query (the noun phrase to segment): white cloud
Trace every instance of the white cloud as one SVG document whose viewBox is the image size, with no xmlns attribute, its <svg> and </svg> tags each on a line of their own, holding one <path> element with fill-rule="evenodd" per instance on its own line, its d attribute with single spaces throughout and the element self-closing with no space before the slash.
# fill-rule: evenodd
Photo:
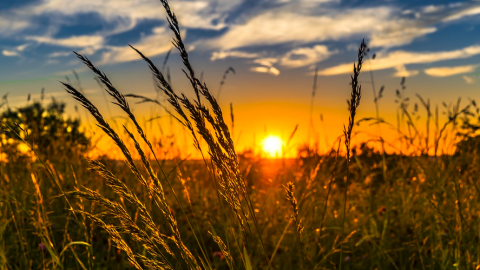
<svg viewBox="0 0 480 270">
<path fill-rule="evenodd" d="M 252 46 L 281 44 L 291 42 L 298 44 L 321 42 L 327 40 L 341 40 L 359 37 L 369 37 L 369 47 L 393 47 L 408 44 L 414 40 L 437 31 L 436 25 L 448 14 L 442 14 L 444 9 L 438 6 L 428 6 L 419 13 L 419 19 L 401 15 L 401 10 L 393 6 L 386 5 L 368 8 L 340 9 L 331 8 L 322 14 L 313 14 L 306 11 L 293 11 L 289 9 L 282 9 L 266 10 L 249 19 L 245 20 L 238 24 L 230 25 L 228 31 L 222 36 L 207 43 L 215 48 L 231 49 Z M 464 16 L 461 10 L 448 11 L 460 17 Z"/>
<path fill-rule="evenodd" d="M 213 61 L 228 58 L 255 58 L 259 57 L 259 54 L 257 53 L 252 53 L 240 51 L 221 51 L 217 52 L 213 52 L 211 57 L 210 60 Z"/>
<path fill-rule="evenodd" d="M 444 18 L 443 21 L 448 22 L 450 21 L 462 19 L 464 17 L 476 15 L 480 14 L 480 7 L 476 6 L 478 7 L 473 7 L 464 9 L 454 13 Z"/>
<path fill-rule="evenodd" d="M 262 66 L 258 67 L 253 67 L 249 70 L 256 72 L 261 73 L 267 73 L 272 75 L 277 76 L 281 73 L 280 72 L 276 67 L 275 69 L 274 64 L 278 63 L 279 60 L 276 58 L 261 58 L 253 60 L 253 64 L 254 63 Z"/>
<path fill-rule="evenodd" d="M 64 57 L 71 56 L 74 54 L 71 52 L 55 52 L 50 54 L 49 53 L 49 57 L 55 58 L 58 57 Z"/>
<path fill-rule="evenodd" d="M 4 49 L 2 52 L 3 55 L 6 56 L 12 57 L 13 56 L 21 56 L 21 52 L 23 52 L 26 48 L 30 46 L 30 44 L 22 44 L 24 45 L 19 45 L 15 47 L 12 48 L 14 49 Z"/>
<path fill-rule="evenodd" d="M 112 22 L 125 21 L 124 25 L 129 25 L 131 30 L 140 20 L 148 19 L 157 20 L 165 20 L 164 10 L 162 6 L 158 1 L 142 0 L 105 0 L 101 1 L 95 0 L 69 0 L 67 6 L 64 0 L 42 0 L 40 4 L 31 6 L 29 9 L 25 9 L 24 12 L 38 15 L 47 13 L 65 15 L 70 16 L 83 13 L 94 13 L 98 14 L 107 21 Z M 183 27 L 192 28 L 215 29 L 220 29 L 224 27 L 223 19 L 224 21 L 225 14 L 238 6 L 243 1 L 237 0 L 231 0 L 227 1 L 217 0 L 211 0 L 195 1 L 172 1 L 170 4 L 173 10 L 176 14 Z"/>
<path fill-rule="evenodd" d="M 293 42 L 302 44 L 307 43 L 320 42 L 326 40 L 337 40 L 355 36 L 364 36 L 374 29 L 377 29 L 392 17 L 393 9 L 386 7 L 375 8 L 359 9 L 341 11 L 333 11 L 328 15 L 308 15 L 297 13 L 275 10 L 267 11 L 252 18 L 243 24 L 230 26 L 229 31 L 221 37 L 207 42 L 212 47 L 217 48 L 230 49 L 250 46 L 263 45 L 272 45 Z"/>
<path fill-rule="evenodd" d="M 289 67 L 300 67 L 310 65 L 324 60 L 330 57 L 330 56 L 336 52 L 328 51 L 328 47 L 321 45 L 317 45 L 311 48 L 307 47 L 294 49 L 289 52 L 283 57 L 281 59 L 281 65 Z"/>
<path fill-rule="evenodd" d="M 323 45 L 308 46 L 326 41 L 346 41 L 359 40 L 365 37 L 369 42 L 369 47 L 390 48 L 407 44 L 417 39 L 435 32 L 445 23 L 480 14 L 480 3 L 473 2 L 450 5 L 425 5 L 412 10 L 402 10 L 400 5 L 388 3 L 365 7 L 338 5 L 341 0 L 274 0 L 252 1 L 253 9 L 241 9 L 244 0 L 177 0 L 170 3 L 180 22 L 181 29 L 206 29 L 225 32 L 220 37 L 214 38 L 199 37 L 195 44 L 215 49 L 211 56 L 212 61 L 228 58 L 241 58 L 262 60 L 265 54 L 240 49 L 246 47 L 292 44 L 292 50 L 268 55 L 277 58 L 276 64 L 292 68 L 310 65 L 328 58 L 333 52 Z M 19 37 L 41 43 L 72 48 L 82 48 L 82 53 L 93 54 L 103 49 L 102 61 L 111 63 L 139 59 L 127 46 L 111 46 L 108 42 L 110 36 L 132 30 L 140 22 L 148 20 L 157 21 L 161 32 L 142 37 L 134 44 L 152 56 L 168 51 L 171 37 L 165 33 L 165 12 L 159 1 L 145 0 L 69 0 L 67 5 L 64 0 L 38 0 L 19 8 L 0 13 L 0 35 L 11 35 L 26 30 L 39 29 L 35 36 Z M 439 60 L 421 58 L 418 54 L 399 51 L 386 55 L 391 63 L 377 59 L 372 62 L 374 69 L 396 68 L 398 74 L 416 75 L 419 71 L 413 70 L 407 71 L 405 66 L 409 64 L 434 62 Z M 58 38 L 54 36 L 67 23 L 76 25 L 75 14 L 97 14 L 103 29 L 88 34 Z M 51 25 L 46 27 L 33 23 L 38 16 L 48 16 Z M 343 68 L 338 66 L 322 71 L 339 74 Z M 18 48 L 14 50 L 9 48 L 9 52 L 20 54 L 24 49 Z M 51 53 L 50 57 L 67 56 L 63 53 Z M 264 67 L 274 67 L 271 61 L 270 65 L 260 64 Z M 413 56 L 422 60 L 413 60 Z M 348 64 L 348 73 L 352 69 Z"/>
<path fill-rule="evenodd" d="M 472 84 L 474 83 L 474 79 L 466 75 L 463 75 L 462 77 L 467 84 Z"/>
<path fill-rule="evenodd" d="M 157 28 L 153 30 L 154 34 L 144 37 L 138 42 L 131 45 L 148 57 L 152 57 L 166 52 L 170 50 L 172 46 L 170 33 L 167 29 L 163 28 Z M 110 64 L 122 62 L 126 62 L 140 59 L 140 57 L 137 52 L 136 52 L 128 46 L 109 46 L 107 52 L 103 53 L 101 61 L 101 64 Z"/>
<path fill-rule="evenodd" d="M 404 20 L 400 21 L 388 23 L 381 27 L 381 31 L 376 32 L 371 34 L 371 40 L 368 46 L 375 47 L 391 47 L 405 45 L 411 43 L 415 39 L 426 35 L 432 33 L 436 32 L 437 29 L 434 27 L 419 27 L 416 22 Z"/>
<path fill-rule="evenodd" d="M 253 62 L 260 65 L 264 66 L 271 67 L 278 62 L 278 59 L 276 58 L 261 58 L 259 59 L 255 59 Z"/>
<path fill-rule="evenodd" d="M 23 39 L 34 41 L 39 43 L 74 48 L 82 48 L 81 53 L 92 54 L 101 49 L 109 49 L 103 60 L 120 60 L 119 56 L 129 60 L 133 57 L 126 47 L 108 46 L 108 37 L 115 34 L 123 33 L 132 29 L 140 22 L 146 20 L 156 20 L 161 25 L 166 19 L 164 9 L 159 1 L 143 0 L 69 0 L 67 6 L 64 0 L 40 0 L 8 11 L 10 15 L 15 14 L 10 17 L 0 14 L 0 36 L 7 33 L 14 34 L 24 30 L 38 29 L 38 34 L 27 36 L 18 35 Z M 197 1 L 191 0 L 189 1 L 173 1 L 171 5 L 181 24 L 182 29 L 190 28 L 219 30 L 225 27 L 225 19 L 228 13 L 241 4 L 242 0 L 231 0 L 227 1 L 217 0 L 209 0 Z M 97 31 L 83 35 L 75 35 L 59 38 L 54 36 L 65 25 L 78 24 L 75 20 L 75 15 L 97 13 L 101 19 L 102 30 Z M 38 16 L 48 16 L 50 23 L 41 26 L 33 22 Z M 142 38 L 137 42 L 140 46 L 146 41 L 154 41 L 153 45 L 161 43 L 158 39 L 152 38 Z M 159 49 L 154 48 L 148 51 L 157 54 L 164 51 L 163 46 Z M 65 56 L 64 53 L 49 55 L 53 57 Z M 162 31 L 169 28 L 164 23 Z M 172 42 L 169 35 L 166 42 Z"/>
<path fill-rule="evenodd" d="M 463 59 L 480 54 L 480 45 L 475 45 L 456 50 L 436 52 L 417 52 L 397 51 L 391 52 L 385 55 L 378 53 L 376 59 L 371 61 L 371 65 L 372 70 L 378 70 L 394 68 L 411 64 L 419 64 L 432 63 L 440 61 L 456 59 Z M 352 63 L 345 63 L 319 71 L 319 75 L 334 75 L 351 73 Z"/>
<path fill-rule="evenodd" d="M 272 75 L 277 76 L 281 73 L 280 72 L 277 68 L 273 67 L 268 67 L 262 66 L 264 67 L 253 67 L 252 66 L 251 71 L 262 73 L 267 73 Z"/>
<path fill-rule="evenodd" d="M 397 72 L 393 75 L 396 77 L 412 77 L 418 75 L 419 71 L 417 70 L 407 70 L 405 66 L 403 65 L 402 65 L 395 67 L 396 71 Z"/>
<path fill-rule="evenodd" d="M 16 50 L 20 52 L 25 50 L 26 48 L 30 46 L 31 45 L 27 43 L 27 44 L 20 45 L 15 48 Z"/>
<path fill-rule="evenodd" d="M 37 42 L 66 47 L 74 47 L 78 48 L 89 47 L 99 48 L 104 44 L 104 39 L 102 36 L 94 35 L 84 35 L 82 36 L 73 36 L 66 38 L 56 38 L 37 36 L 30 36 L 25 38 L 28 40 L 32 40 Z"/>
<path fill-rule="evenodd" d="M 424 71 L 426 74 L 435 77 L 444 77 L 451 76 L 459 74 L 468 73 L 474 72 L 477 67 L 477 65 L 469 65 L 465 66 L 447 67 L 438 67 L 426 69 Z"/>
<path fill-rule="evenodd" d="M 18 52 L 9 50 L 3 50 L 2 53 L 3 55 L 8 57 L 19 56 Z"/>
<path fill-rule="evenodd" d="M 253 63 L 260 65 L 264 67 L 256 67 L 252 69 L 257 72 L 265 72 L 273 74 L 279 74 L 279 71 L 275 68 L 271 70 L 267 69 L 278 63 L 283 66 L 293 68 L 301 67 L 317 63 L 326 59 L 337 51 L 329 51 L 327 46 L 317 45 L 312 47 L 305 47 L 293 49 L 280 57 L 260 58 L 261 54 L 257 53 L 251 53 L 240 51 L 222 51 L 213 53 L 210 59 L 212 61 L 231 57 L 236 58 L 258 58 L 253 60 Z"/>
<path fill-rule="evenodd" d="M 431 13 L 438 12 L 444 10 L 445 6 L 443 5 L 429 5 L 424 7 L 423 6 L 422 11 L 425 13 Z"/>
<path fill-rule="evenodd" d="M 305 3 L 335 2 L 333 1 L 298 0 L 296 1 L 281 1 L 287 3 L 279 8 L 261 10 L 252 17 L 248 18 L 242 17 L 241 21 L 229 25 L 227 32 L 221 37 L 208 41 L 210 47 L 230 50 L 244 47 L 293 43 L 298 45 L 321 42 L 327 40 L 342 40 L 355 38 L 368 37 L 370 47 L 377 47 L 390 48 L 409 44 L 414 40 L 438 31 L 438 25 L 443 22 L 456 20 L 469 16 L 480 14 L 480 7 L 478 3 L 451 6 L 439 5 L 428 5 L 409 12 L 404 12 L 394 5 L 384 5 L 367 8 L 342 8 L 327 6 L 321 9 L 314 9 Z M 285 8 L 295 6 L 295 9 Z M 411 12 L 415 17 L 409 16 Z"/>
<path fill-rule="evenodd" d="M 26 20 L 7 14 L 2 13 L 1 15 L 0 13 L 0 36 L 5 36 L 13 34 L 25 29 L 30 26 L 30 23 Z"/>
</svg>

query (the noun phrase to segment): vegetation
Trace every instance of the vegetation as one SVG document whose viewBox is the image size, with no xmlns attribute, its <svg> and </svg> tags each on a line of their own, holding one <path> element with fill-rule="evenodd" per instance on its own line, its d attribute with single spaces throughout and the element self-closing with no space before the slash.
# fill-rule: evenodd
<svg viewBox="0 0 480 270">
<path fill-rule="evenodd" d="M 53 100 L 48 106 L 43 106 L 41 102 L 34 102 L 26 106 L 13 110 L 9 108 L 0 115 L 3 125 L 8 128 L 3 134 L 0 143 L 3 153 L 8 160 L 12 161 L 20 158 L 28 158 L 27 147 L 24 143 L 30 143 L 34 150 L 40 155 L 45 158 L 56 157 L 70 157 L 75 156 L 79 157 L 84 154 L 89 150 L 89 139 L 85 133 L 80 129 L 80 121 L 77 119 L 64 119 L 65 104 Z"/>
<path fill-rule="evenodd" d="M 397 125 L 385 122 L 377 109 L 375 117 L 355 120 L 362 92 L 359 80 L 368 49 L 365 43 L 361 43 L 351 79 L 352 92 L 348 105 L 350 116 L 344 130 L 344 136 L 339 138 L 328 154 L 320 155 L 306 146 L 294 160 L 263 159 L 244 153 L 237 154 L 221 108 L 207 86 L 197 78 L 181 36 L 179 24 L 167 1 L 161 0 L 174 36 L 173 42 L 181 57 L 194 94 L 193 99 L 175 91 L 164 75 L 147 56 L 132 47 L 147 64 L 159 88 L 168 98 L 172 116 L 185 127 L 203 160 L 159 159 L 150 137 L 134 115 L 125 96 L 117 90 L 108 77 L 83 55 L 76 55 L 96 76 L 112 100 L 127 116 L 130 124 L 118 129 L 112 127 L 93 103 L 71 84 L 63 83 L 66 91 L 90 113 L 98 126 L 120 150 L 124 162 L 104 158 L 91 160 L 84 157 L 89 148 L 88 137 L 80 131 L 80 121 L 63 119 L 64 105 L 54 102 L 45 108 L 39 103 L 3 113 L 1 124 L 4 142 L 0 149 L 8 156 L 0 161 L 0 269 L 480 269 L 480 225 L 478 140 L 475 135 L 478 110 L 474 100 L 461 109 L 460 103 L 444 106 L 448 120 L 440 126 L 437 107 L 434 115 L 429 101 L 417 96 L 427 113 L 426 132 L 419 132 L 418 104 L 410 108 L 404 78 L 397 93 L 399 119 Z M 355 125 L 371 121 L 378 129 L 378 136 L 356 146 L 352 144 Z M 394 143 L 383 140 L 380 129 L 385 125 L 396 128 L 399 137 Z M 455 155 L 444 154 L 442 150 L 456 147 L 458 137 L 462 139 Z M 24 144 L 26 158 L 15 158 L 19 144 Z M 397 148 L 397 154 L 386 154 L 385 145 Z M 377 94 L 374 89 L 376 106 L 382 96 L 383 88 Z M 372 142 L 381 144 L 381 151 L 369 146 Z M 430 134 L 430 120 L 435 122 L 434 135 Z"/>
</svg>

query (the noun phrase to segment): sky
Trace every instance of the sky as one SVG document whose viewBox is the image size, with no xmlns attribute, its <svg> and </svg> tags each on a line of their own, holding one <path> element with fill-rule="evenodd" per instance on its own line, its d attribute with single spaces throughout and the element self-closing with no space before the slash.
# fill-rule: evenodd
<svg viewBox="0 0 480 270">
<path fill-rule="evenodd" d="M 255 147 L 268 135 L 279 135 L 285 142 L 298 124 L 294 145 L 317 139 L 320 148 L 325 149 L 332 147 L 334 139 L 343 133 L 343 124 L 349 120 L 345 101 L 350 95 L 350 76 L 360 42 L 364 39 L 370 49 L 361 78 L 363 93 L 358 118 L 375 116 L 373 91 L 378 92 L 382 85 L 385 89 L 379 105 L 381 117 L 394 122 L 399 107 L 395 102 L 395 91 L 399 89 L 402 77 L 406 78 L 405 95 L 411 96 L 413 105 L 418 94 L 436 104 L 453 104 L 460 96 L 464 102 L 479 97 L 480 29 L 480 1 L 344 0 L 213 0 L 191 1 L 171 0 L 170 4 L 177 16 L 195 70 L 201 75 L 226 112 L 232 102 L 235 117 L 234 136 L 240 150 Z M 157 97 L 148 67 L 128 45 L 133 45 L 160 66 L 171 49 L 171 33 L 167 27 L 165 13 L 160 2 L 154 0 L 10 0 L 0 2 L 0 97 L 8 93 L 9 106 L 18 107 L 27 104 L 27 95 L 31 94 L 33 100 L 38 99 L 43 87 L 47 96 L 66 102 L 69 114 L 88 120 L 84 112 L 74 112 L 75 101 L 65 93 L 59 82 L 69 80 L 77 84 L 73 70 L 79 75 L 81 86 L 89 98 L 109 116 L 115 117 L 120 114 L 112 105 L 106 105 L 104 94 L 93 79 L 93 74 L 85 68 L 71 51 L 83 53 L 108 76 L 121 92 Z M 177 51 L 173 50 L 167 64 L 175 89 L 191 95 Z M 163 112 L 149 105 L 133 105 L 134 110 L 146 119 Z M 181 128 L 168 125 L 166 120 L 158 120 L 167 129 L 176 134 Z M 313 80 L 316 68 L 318 72 L 316 93 L 312 103 Z M 229 72 L 218 96 L 223 74 L 231 66 L 236 74 Z M 368 132 L 371 127 L 366 126 L 357 130 Z"/>
</svg>

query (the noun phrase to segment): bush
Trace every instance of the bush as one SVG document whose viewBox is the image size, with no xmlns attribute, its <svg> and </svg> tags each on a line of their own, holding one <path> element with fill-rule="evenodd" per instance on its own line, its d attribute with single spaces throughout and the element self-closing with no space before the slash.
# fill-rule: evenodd
<svg viewBox="0 0 480 270">
<path fill-rule="evenodd" d="M 2 122 L 2 133 L 0 143 L 4 158 L 10 161 L 17 161 L 28 157 L 33 156 L 26 142 L 31 145 L 36 152 L 43 158 L 54 159 L 82 155 L 86 153 L 90 148 L 90 141 L 86 134 L 80 128 L 81 124 L 79 119 L 72 119 L 64 117 L 65 109 L 65 103 L 61 103 L 54 100 L 49 105 L 44 106 L 39 102 L 35 102 L 29 105 L 15 109 L 8 109 L 1 114 L 0 118 Z"/>
</svg>

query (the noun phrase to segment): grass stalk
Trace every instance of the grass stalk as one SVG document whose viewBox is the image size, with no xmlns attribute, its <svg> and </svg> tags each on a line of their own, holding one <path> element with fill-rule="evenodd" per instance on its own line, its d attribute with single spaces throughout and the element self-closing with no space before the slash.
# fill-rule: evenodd
<svg viewBox="0 0 480 270">
<path fill-rule="evenodd" d="M 350 170 L 351 144 L 351 136 L 353 131 L 354 121 L 357 109 L 360 103 L 361 95 L 361 86 L 359 82 L 359 77 L 363 62 L 363 60 L 367 53 L 368 49 L 366 44 L 363 40 L 358 51 L 357 64 L 354 63 L 353 68 L 353 76 L 351 76 L 351 88 L 352 86 L 351 98 L 348 102 L 349 112 L 350 113 L 348 127 L 344 127 L 344 135 L 346 151 L 347 171 L 345 184 L 344 197 L 343 217 L 342 222 L 342 237 L 345 233 L 345 222 L 347 206 L 347 201 L 348 189 L 350 177 Z M 342 269 L 343 253 L 343 243 L 342 241 L 340 256 L 339 269 Z"/>
</svg>

